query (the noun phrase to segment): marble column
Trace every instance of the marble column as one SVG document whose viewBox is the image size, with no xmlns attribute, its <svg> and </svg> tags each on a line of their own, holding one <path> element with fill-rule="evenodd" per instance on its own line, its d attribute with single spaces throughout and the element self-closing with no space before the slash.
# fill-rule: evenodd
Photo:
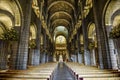
<svg viewBox="0 0 120 80">
<path fill-rule="evenodd" d="M 18 54 L 16 56 L 16 62 L 15 60 L 16 64 L 14 65 L 15 67 L 15 69 L 20 70 L 28 69 L 27 68 L 28 54 L 28 48 L 29 34 L 30 25 L 31 17 L 31 13 L 32 7 L 31 9 L 32 4 L 32 0 L 26 0 L 26 4 L 24 8 L 25 8 L 24 20 L 24 24 L 21 28 L 20 41 L 19 40 Z"/>
</svg>

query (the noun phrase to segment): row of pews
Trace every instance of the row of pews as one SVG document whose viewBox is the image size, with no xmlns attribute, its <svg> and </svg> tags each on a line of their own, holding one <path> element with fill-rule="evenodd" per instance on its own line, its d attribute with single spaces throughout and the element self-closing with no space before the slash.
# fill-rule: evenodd
<svg viewBox="0 0 120 80">
<path fill-rule="evenodd" d="M 75 63 L 69 62 L 66 63 L 66 64 L 71 72 L 73 73 L 76 78 L 76 80 L 120 80 L 120 72 L 119 72 L 116 70 L 117 71 L 113 70 L 101 70 L 96 67 L 90 66 L 86 66 L 82 64 Z"/>
<path fill-rule="evenodd" d="M 56 70 L 57 64 L 58 63 L 53 62 L 52 63 L 48 63 L 42 64 L 38 66 L 29 66 L 27 70 L 12 70 L 4 71 L 0 71 L 0 80 L 52 80 L 52 76 L 54 73 L 55 68 Z"/>
</svg>

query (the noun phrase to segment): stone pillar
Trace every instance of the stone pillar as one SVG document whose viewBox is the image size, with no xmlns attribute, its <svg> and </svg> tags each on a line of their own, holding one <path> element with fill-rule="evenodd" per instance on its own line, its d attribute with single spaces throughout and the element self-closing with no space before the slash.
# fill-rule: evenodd
<svg viewBox="0 0 120 80">
<path fill-rule="evenodd" d="M 67 46 L 68 56 L 68 61 L 71 61 L 71 56 L 70 58 L 71 52 L 71 47 L 70 43 L 71 45 L 70 41 L 68 44 L 67 42 Z"/>
<path fill-rule="evenodd" d="M 46 40 L 45 44 L 46 42 L 45 47 L 46 45 L 45 50 L 45 56 L 46 54 L 45 62 L 48 62 L 48 57 L 49 59 L 48 52 L 49 54 L 48 50 L 49 52 L 48 47 L 49 43 L 47 42 L 49 41 L 48 38 L 47 33 L 46 35 L 46 39 L 45 42 Z"/>
<path fill-rule="evenodd" d="M 78 59 L 78 63 L 81 63 L 79 64 L 83 63 L 83 53 L 82 55 L 80 51 L 81 51 L 80 37 L 80 34 L 77 34 L 77 42 L 78 50 L 77 55 Z"/>
<path fill-rule="evenodd" d="M 29 52 L 29 65 L 35 66 L 36 64 L 37 66 L 39 56 L 37 56 L 36 52 L 37 54 L 37 49 L 30 49 Z"/>
<path fill-rule="evenodd" d="M 32 7 L 31 9 L 32 4 L 32 0 L 26 0 L 26 5 L 25 6 L 26 10 L 25 8 L 24 20 L 24 24 L 21 28 L 21 32 L 19 44 L 18 50 L 18 54 L 16 56 L 16 62 L 15 60 L 16 64 L 14 65 L 15 67 L 15 69 L 22 70 L 27 69 L 28 54 L 28 48 L 29 34 L 30 25 L 31 17 L 31 13 Z"/>
<path fill-rule="evenodd" d="M 76 42 L 76 36 L 75 39 L 72 40 L 74 50 L 73 48 L 73 54 L 74 62 L 77 62 L 77 55 Z"/>
<path fill-rule="evenodd" d="M 112 69 L 118 69 L 117 58 L 117 52 L 116 52 L 114 44 L 113 39 L 108 39 L 110 51 L 110 55 L 111 59 Z M 108 37 L 109 37 L 109 33 L 112 27 L 112 25 L 108 25 L 110 26 L 106 26 L 107 32 Z M 119 45 L 119 44 L 118 43 L 118 45 Z"/>
<path fill-rule="evenodd" d="M 78 40 L 77 35 L 79 34 L 75 35 L 74 43 L 76 44 L 74 44 L 75 48 L 75 61 L 78 62 Z"/>
<path fill-rule="evenodd" d="M 53 45 L 51 41 L 49 39 L 49 56 L 48 60 L 49 62 L 53 62 L 53 55 L 54 57 L 53 52 L 54 54 L 53 49 Z"/>
<path fill-rule="evenodd" d="M 83 36 L 84 44 L 84 64 L 86 65 L 90 65 L 90 53 L 88 49 L 88 40 L 87 35 L 85 31 L 87 30 L 83 29 L 83 33 L 84 37 Z M 84 24 L 84 23 L 85 22 L 81 23 Z M 85 27 L 83 26 L 82 24 L 83 28 Z"/>
<path fill-rule="evenodd" d="M 73 40 L 71 40 L 70 47 L 70 52 L 71 50 L 70 55 L 70 59 L 73 63 L 74 60 L 73 59 L 73 52 L 74 48 L 73 44 Z"/>
<path fill-rule="evenodd" d="M 44 29 L 44 33 L 43 36 L 44 34 L 43 41 L 43 53 L 40 55 L 42 56 L 41 59 L 41 63 L 45 63 L 46 61 L 46 51 L 47 53 L 46 48 L 46 36 L 47 36 L 45 32 L 45 31 Z"/>
<path fill-rule="evenodd" d="M 114 39 L 114 43 L 116 44 L 114 44 L 116 49 L 114 52 L 116 55 L 118 68 L 120 71 L 120 38 L 116 38 L 118 39 Z"/>
<path fill-rule="evenodd" d="M 36 48 L 34 49 L 30 49 L 29 58 L 29 64 L 35 66 L 39 65 L 40 63 L 40 42 L 41 28 L 41 23 L 39 19 L 40 18 L 36 18 L 37 28 L 37 34 L 35 42 L 36 44 Z"/>
<path fill-rule="evenodd" d="M 50 54 L 49 47 L 49 39 L 47 35 L 46 40 L 46 62 L 50 62 L 48 61 L 49 59 L 49 52 Z"/>
<path fill-rule="evenodd" d="M 95 51 L 96 50 L 92 49 L 90 55 L 91 53 L 91 64 L 92 66 L 96 66 L 96 60 L 95 55 Z"/>
<path fill-rule="evenodd" d="M 84 49 L 84 64 L 86 65 L 90 65 L 90 53 L 88 49 L 88 36 L 86 30 L 87 32 L 87 26 L 85 25 L 86 21 L 86 18 L 84 16 L 84 8 L 83 3 L 84 5 L 83 1 L 84 0 L 82 0 L 81 4 L 81 8 L 82 22 L 82 27 L 83 35 Z"/>
<path fill-rule="evenodd" d="M 50 40 L 51 39 L 48 39 L 47 48 L 48 53 L 47 51 L 48 55 L 47 62 L 53 61 L 52 60 L 52 56 L 51 52 L 52 46 Z"/>
<path fill-rule="evenodd" d="M 72 39 L 70 46 L 71 44 L 71 48 L 70 57 L 71 61 L 74 62 L 73 59 L 73 51 L 74 49 L 73 45 L 73 41 Z"/>
<path fill-rule="evenodd" d="M 76 58 L 76 62 L 78 62 L 78 51 L 79 53 L 78 44 L 78 34 L 76 34 L 75 39 L 75 52 Z"/>
<path fill-rule="evenodd" d="M 74 52 L 74 44 L 72 39 L 71 44 L 71 55 L 70 56 L 73 63 L 74 61 L 74 54 L 73 56 Z"/>
<path fill-rule="evenodd" d="M 95 5 L 97 4 L 97 1 L 95 0 L 93 0 L 93 12 L 95 21 L 96 29 L 96 33 L 98 45 L 98 50 L 99 58 L 100 68 L 103 69 L 111 69 L 112 66 L 111 65 L 110 55 L 108 45 L 108 41 L 106 36 L 105 25 L 103 28 L 102 21 L 102 17 L 99 17 L 103 15 L 101 15 L 101 11 L 97 11 L 100 10 L 101 7 L 99 5 Z"/>
<path fill-rule="evenodd" d="M 9 68 L 11 69 L 15 69 L 16 61 L 15 63 L 16 59 L 17 52 L 18 46 L 18 41 L 9 41 L 9 48 L 11 49 L 10 52 L 11 50 L 10 55 L 10 59 Z"/>
<path fill-rule="evenodd" d="M 34 59 L 35 59 L 33 63 L 35 63 L 32 65 L 39 65 L 40 63 L 40 41 L 41 29 L 41 23 L 39 19 L 39 18 L 36 19 L 37 25 L 37 31 L 36 44 L 36 49 L 33 51 L 35 51 L 34 55 Z"/>
<path fill-rule="evenodd" d="M 8 62 L 7 58 L 8 52 L 7 53 L 8 46 L 7 48 L 8 44 L 7 46 L 8 43 L 4 41 L 0 40 L 0 70 L 4 70 L 7 69 L 7 62 Z"/>
</svg>

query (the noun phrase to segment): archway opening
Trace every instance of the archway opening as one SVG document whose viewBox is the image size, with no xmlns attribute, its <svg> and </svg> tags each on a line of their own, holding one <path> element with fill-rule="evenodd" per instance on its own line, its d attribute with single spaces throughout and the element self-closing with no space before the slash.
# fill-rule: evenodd
<svg viewBox="0 0 120 80">
<path fill-rule="evenodd" d="M 55 50 L 54 57 L 54 61 L 67 61 L 68 60 L 68 56 L 67 45 L 68 31 L 66 27 L 62 26 L 59 26 L 55 28 L 54 32 L 54 36 Z"/>
<path fill-rule="evenodd" d="M 113 70 L 114 69 L 118 69 L 118 68 L 120 65 L 119 66 L 120 59 L 119 58 L 120 56 L 118 55 L 120 52 L 120 48 L 119 50 L 120 45 L 119 47 L 120 43 L 119 42 L 120 38 L 114 39 L 111 38 L 110 32 L 111 32 L 114 27 L 115 29 L 115 25 L 116 27 L 120 22 L 120 6 L 119 8 L 120 1 L 118 0 L 110 0 L 109 3 L 105 4 L 108 6 L 104 8 L 106 9 L 104 16 L 105 14 L 105 17 L 103 19 L 105 20 L 105 24 L 106 28 L 105 26 L 106 29 L 108 40 L 109 49 L 110 51 L 109 50 L 110 54 L 111 62 Z M 111 34 L 114 35 L 112 37 L 116 35 Z"/>
<path fill-rule="evenodd" d="M 55 53 L 56 61 L 60 61 L 61 62 L 69 60 L 68 59 L 67 45 L 65 36 L 61 35 L 60 35 L 56 37 L 55 42 Z"/>
<path fill-rule="evenodd" d="M 97 55 L 98 57 L 97 48 L 97 40 L 96 35 L 95 24 L 94 23 L 90 23 L 89 27 L 88 28 L 88 37 L 89 41 L 88 48 L 90 50 L 90 54 L 91 60 L 90 58 L 91 64 L 91 65 L 96 66 L 97 63 L 98 65 L 98 59 Z"/>
</svg>

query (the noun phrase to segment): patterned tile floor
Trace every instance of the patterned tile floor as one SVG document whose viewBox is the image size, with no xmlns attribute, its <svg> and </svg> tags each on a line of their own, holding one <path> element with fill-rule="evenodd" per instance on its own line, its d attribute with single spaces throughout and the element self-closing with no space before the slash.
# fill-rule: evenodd
<svg viewBox="0 0 120 80">
<path fill-rule="evenodd" d="M 71 73 L 65 64 L 65 63 L 60 62 L 59 64 L 58 62 L 58 66 L 56 72 L 55 71 L 54 76 L 53 80 L 75 80 L 75 78 Z"/>
</svg>

